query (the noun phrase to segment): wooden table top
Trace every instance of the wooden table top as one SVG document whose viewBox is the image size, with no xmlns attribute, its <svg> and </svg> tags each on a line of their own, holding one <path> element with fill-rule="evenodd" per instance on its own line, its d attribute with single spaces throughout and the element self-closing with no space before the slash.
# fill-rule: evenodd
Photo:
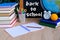
<svg viewBox="0 0 60 40">
<path fill-rule="evenodd" d="M 6 28 L 0 28 L 0 40 L 60 40 L 60 27 L 59 27 L 55 29 L 47 27 L 46 27 L 42 30 L 36 31 L 28 33 L 24 35 L 19 36 L 15 38 L 11 37 L 11 36 L 3 30 Z M 27 18 L 26 21 L 26 23 L 33 22 L 40 22 L 38 20 L 40 19 L 38 18 Z M 18 22 L 14 25 L 16 26 L 22 24 Z"/>
</svg>

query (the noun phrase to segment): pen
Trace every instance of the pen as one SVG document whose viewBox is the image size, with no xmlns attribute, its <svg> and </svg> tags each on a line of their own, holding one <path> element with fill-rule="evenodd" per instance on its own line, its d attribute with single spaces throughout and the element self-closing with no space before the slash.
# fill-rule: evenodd
<svg viewBox="0 0 60 40">
<path fill-rule="evenodd" d="M 31 31 L 29 29 L 21 25 L 21 27 L 28 31 Z"/>
<path fill-rule="evenodd" d="M 36 27 L 32 26 L 28 26 L 26 27 L 33 28 L 42 28 L 40 27 Z"/>
</svg>

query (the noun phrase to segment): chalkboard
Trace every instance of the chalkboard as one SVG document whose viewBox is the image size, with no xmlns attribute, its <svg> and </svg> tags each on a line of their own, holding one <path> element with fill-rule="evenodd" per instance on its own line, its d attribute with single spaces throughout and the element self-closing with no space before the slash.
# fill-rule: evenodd
<svg viewBox="0 0 60 40">
<path fill-rule="evenodd" d="M 38 18 L 42 17 L 43 12 L 42 14 L 43 10 L 41 6 L 40 1 L 41 0 L 24 0 L 23 4 L 24 2 L 23 6 L 24 4 L 24 9 L 27 10 L 26 13 L 26 17 L 29 18 Z"/>
</svg>

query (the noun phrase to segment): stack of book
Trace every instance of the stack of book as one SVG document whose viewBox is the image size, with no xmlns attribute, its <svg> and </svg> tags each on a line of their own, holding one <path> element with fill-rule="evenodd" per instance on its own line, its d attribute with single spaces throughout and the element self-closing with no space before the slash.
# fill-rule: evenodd
<svg viewBox="0 0 60 40">
<path fill-rule="evenodd" d="M 47 20 L 42 18 L 42 20 L 41 18 L 39 24 L 42 25 L 54 28 L 58 27 L 60 24 L 60 17 L 57 21 L 53 21 L 49 19 Z"/>
<path fill-rule="evenodd" d="M 11 27 L 15 24 L 17 20 L 16 15 L 14 10 L 16 5 L 18 5 L 18 3 L 3 3 L 1 4 L 0 5 L 0 27 Z"/>
</svg>

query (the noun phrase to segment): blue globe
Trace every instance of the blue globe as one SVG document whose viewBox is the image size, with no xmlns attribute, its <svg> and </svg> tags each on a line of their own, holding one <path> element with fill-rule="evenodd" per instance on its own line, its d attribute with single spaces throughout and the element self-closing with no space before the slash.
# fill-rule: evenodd
<svg viewBox="0 0 60 40">
<path fill-rule="evenodd" d="M 42 8 L 45 10 L 47 10 L 58 13 L 59 11 L 60 13 L 60 0 L 40 0 Z"/>
</svg>

